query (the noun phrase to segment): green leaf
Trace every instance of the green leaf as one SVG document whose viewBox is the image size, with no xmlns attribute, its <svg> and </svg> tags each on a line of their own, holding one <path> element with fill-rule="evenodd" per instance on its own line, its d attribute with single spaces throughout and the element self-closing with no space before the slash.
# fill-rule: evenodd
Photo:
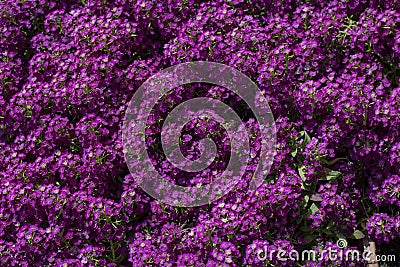
<svg viewBox="0 0 400 267">
<path fill-rule="evenodd" d="M 310 199 L 310 196 L 309 195 L 305 195 L 304 200 L 306 206 L 309 201 Z"/>
<path fill-rule="evenodd" d="M 305 174 L 303 170 L 305 169 L 305 166 L 302 166 L 298 168 L 298 171 L 299 175 L 302 179 L 304 182 L 306 179 Z"/>
<path fill-rule="evenodd" d="M 328 172 L 325 177 L 320 178 L 320 180 L 328 180 L 326 181 L 336 180 L 342 173 L 338 171 L 336 171 L 332 170 Z"/>
<path fill-rule="evenodd" d="M 297 138 L 298 140 L 303 138 L 303 143 L 302 141 L 301 147 L 304 149 L 308 143 L 309 143 L 311 139 L 309 135 L 308 135 L 306 131 L 303 131 L 299 132 L 299 134 Z"/>
<path fill-rule="evenodd" d="M 361 231 L 359 230 L 355 230 L 355 231 L 351 237 L 355 239 L 361 239 L 365 238 L 365 234 Z"/>
<path fill-rule="evenodd" d="M 316 213 L 319 209 L 317 205 L 314 203 L 310 206 L 310 209 L 312 213 L 312 214 Z"/>
</svg>

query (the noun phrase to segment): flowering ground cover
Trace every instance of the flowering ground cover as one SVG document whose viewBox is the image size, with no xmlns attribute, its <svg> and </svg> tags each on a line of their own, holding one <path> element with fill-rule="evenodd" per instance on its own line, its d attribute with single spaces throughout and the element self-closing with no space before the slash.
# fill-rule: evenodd
<svg viewBox="0 0 400 267">
<path fill-rule="evenodd" d="M 9 0 L 0 3 L 0 266 L 297 266 L 363 266 L 365 262 L 323 257 L 317 260 L 282 260 L 276 256 L 262 261 L 258 255 L 260 250 L 339 249 L 337 240 L 346 240 L 348 249 L 362 250 L 362 239 L 368 238 L 376 243 L 379 254 L 400 252 L 400 2 L 395 0 L 299 1 L 242 0 L 226 1 L 171 0 L 146 0 L 142 1 L 72 0 Z M 198 60 L 222 63 L 241 71 L 253 80 L 268 101 L 276 124 L 276 155 L 263 184 L 254 191 L 247 190 L 260 154 L 260 126 L 251 111 L 237 95 L 222 87 L 203 83 L 180 86 L 158 102 L 147 122 L 146 145 L 155 168 L 166 179 L 184 186 L 208 182 L 221 175 L 229 160 L 229 136 L 217 121 L 199 118 L 188 123 L 183 129 L 180 141 L 182 153 L 190 159 L 199 159 L 201 152 L 201 138 L 211 138 L 216 144 L 217 157 L 207 169 L 193 173 L 178 171 L 163 155 L 160 137 L 164 119 L 180 102 L 199 97 L 208 97 L 225 103 L 235 109 L 250 135 L 250 158 L 243 177 L 232 191 L 210 204 L 197 207 L 180 207 L 168 205 L 146 194 L 138 184 L 139 176 L 130 173 L 124 158 L 122 129 L 126 108 L 137 89 L 149 78 L 167 67 Z"/>
</svg>

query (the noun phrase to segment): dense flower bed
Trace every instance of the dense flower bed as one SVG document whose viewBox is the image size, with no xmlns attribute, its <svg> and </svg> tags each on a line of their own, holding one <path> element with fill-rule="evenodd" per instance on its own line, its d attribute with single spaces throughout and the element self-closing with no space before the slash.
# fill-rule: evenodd
<svg viewBox="0 0 400 267">
<path fill-rule="evenodd" d="M 264 266 L 257 256 L 258 249 L 284 249 L 337 248 L 337 238 L 347 239 L 350 247 L 358 248 L 360 237 L 367 235 L 379 245 L 399 246 L 400 236 L 400 3 L 394 0 L 306 1 L 244 1 L 153 0 L 135 1 L 84 0 L 80 1 L 9 0 L 0 2 L 0 266 Z M 171 207 L 151 198 L 138 185 L 126 166 L 122 146 L 121 129 L 127 104 L 138 87 L 152 75 L 169 66 L 195 60 L 208 60 L 232 66 L 249 76 L 266 96 L 275 118 L 277 130 L 277 149 L 275 159 L 266 182 L 253 193 L 244 190 L 252 175 L 251 163 L 243 179 L 232 192 L 210 205 L 192 208 Z M 221 172 L 226 164 L 226 134 L 216 122 L 194 121 L 186 127 L 182 140 L 184 154 L 192 158 L 198 156 L 198 140 L 209 135 L 218 143 L 219 159 L 200 175 L 188 176 L 173 169 L 159 153 L 160 122 L 172 104 L 201 95 L 215 98 L 235 106 L 248 129 L 253 129 L 251 148 L 255 161 L 260 155 L 256 121 L 236 96 L 219 87 L 204 84 L 180 88 L 160 103 L 149 123 L 147 144 L 160 173 L 180 184 L 207 182 Z M 325 259 L 321 261 L 302 262 L 303 266 L 355 266 L 362 263 Z M 294 262 L 273 259 L 270 264 L 293 267 Z"/>
</svg>

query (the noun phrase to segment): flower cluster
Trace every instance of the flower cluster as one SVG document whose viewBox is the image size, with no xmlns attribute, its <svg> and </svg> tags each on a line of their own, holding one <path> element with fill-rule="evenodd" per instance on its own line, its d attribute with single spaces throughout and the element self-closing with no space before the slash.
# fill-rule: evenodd
<svg viewBox="0 0 400 267">
<path fill-rule="evenodd" d="M 361 245 L 360 239 L 367 236 L 378 244 L 399 245 L 400 212 L 400 2 L 393 0 L 274 1 L 256 0 L 210 1 L 188 0 L 56 0 L 0 1 L 0 266 L 264 266 L 256 256 L 259 248 L 305 250 L 321 245 L 334 248 L 337 238 L 347 238 L 351 246 Z M 181 185 L 206 184 L 221 174 L 229 161 L 229 136 L 216 120 L 195 119 L 184 127 L 180 140 L 182 153 L 189 159 L 198 159 L 202 149 L 199 140 L 210 137 L 216 144 L 217 156 L 209 167 L 197 173 L 182 172 L 173 166 L 162 152 L 160 132 L 167 114 L 182 101 L 202 96 L 219 100 L 234 108 L 250 135 L 250 158 L 243 177 L 232 191 L 209 205 L 197 207 L 172 207 L 150 197 L 139 186 L 141 177 L 130 173 L 124 158 L 122 135 L 124 117 L 129 101 L 143 82 L 161 70 L 176 64 L 197 60 L 213 61 L 235 67 L 254 81 L 268 101 L 275 119 L 277 134 L 275 159 L 265 181 L 257 190 L 249 192 L 247 188 L 260 157 L 260 126 L 246 104 L 235 94 L 222 87 L 200 84 L 179 87 L 158 102 L 147 122 L 146 143 L 151 160 L 162 177 Z M 321 262 L 301 261 L 302 266 L 354 266 L 360 263 L 325 260 Z M 294 266 L 294 262 L 281 262 L 275 258 L 269 263 L 281 266 Z"/>
</svg>

